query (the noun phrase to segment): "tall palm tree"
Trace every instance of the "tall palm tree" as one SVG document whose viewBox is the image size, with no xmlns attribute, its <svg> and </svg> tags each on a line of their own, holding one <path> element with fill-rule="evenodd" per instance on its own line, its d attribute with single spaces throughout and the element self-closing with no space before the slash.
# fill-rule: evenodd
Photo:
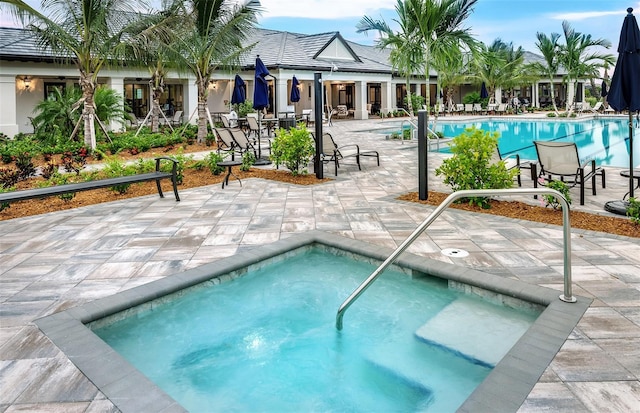
<svg viewBox="0 0 640 413">
<path fill-rule="evenodd" d="M 557 33 L 553 33 L 549 36 L 538 31 L 536 35 L 537 39 L 536 46 L 542 55 L 544 62 L 535 62 L 529 65 L 530 67 L 548 80 L 550 84 L 550 92 L 553 108 L 556 114 L 558 114 L 558 109 L 556 104 L 554 86 L 554 79 L 559 71 L 560 63 L 559 57 L 560 45 L 559 40 L 561 35 Z"/>
<path fill-rule="evenodd" d="M 406 77 L 406 90 L 408 106 L 408 113 L 413 114 L 412 102 L 410 88 L 410 77 L 420 71 L 423 65 L 423 55 L 414 25 L 413 24 L 414 20 L 411 16 L 406 3 L 402 0 L 398 0 L 395 7 L 398 18 L 392 20 L 399 26 L 399 30 L 394 32 L 384 20 L 375 20 L 368 16 L 364 16 L 356 26 L 358 33 L 366 33 L 371 30 L 377 30 L 380 36 L 376 41 L 376 47 L 383 49 L 390 48 L 390 62 L 392 66 Z"/>
<path fill-rule="evenodd" d="M 477 43 L 470 34 L 469 28 L 463 28 L 463 23 L 469 16 L 477 0 L 404 0 L 409 14 L 413 19 L 412 27 L 415 27 L 423 52 L 424 70 L 426 81 L 429 85 L 429 73 L 434 58 L 454 48 L 460 49 L 464 48 L 471 52 L 477 52 Z M 430 88 L 426 87 L 426 103 L 430 106 Z"/>
<path fill-rule="evenodd" d="M 497 37 L 489 46 L 482 44 L 478 53 L 476 53 L 471 63 L 471 70 L 469 74 L 468 79 L 478 84 L 484 82 L 490 97 L 490 102 L 495 99 L 495 90 L 500 87 L 505 87 L 510 71 L 508 67 L 507 59 L 509 54 L 509 45 Z"/>
<path fill-rule="evenodd" d="M 614 55 L 596 52 L 591 52 L 591 48 L 598 47 L 611 48 L 611 41 L 602 38 L 594 39 L 590 35 L 577 32 L 573 29 L 568 21 L 563 21 L 562 25 L 565 44 L 560 46 L 559 60 L 567 72 L 566 79 L 567 84 L 573 84 L 575 89 L 578 79 L 585 77 L 596 76 L 600 69 L 605 67 L 605 65 L 613 65 L 615 60 Z M 572 102 L 567 99 L 567 104 L 571 112 L 573 105 L 569 104 L 575 102 L 576 95 L 574 91 Z"/>
<path fill-rule="evenodd" d="M 79 82 L 83 95 L 80 103 L 83 103 L 84 137 L 85 145 L 95 150 L 96 144 L 94 121 L 98 121 L 94 100 L 98 76 L 101 69 L 110 64 L 123 62 L 121 53 L 126 49 L 127 43 L 133 36 L 146 36 L 148 28 L 135 32 L 132 27 L 141 28 L 135 22 L 143 17 L 136 11 L 144 9 L 146 3 L 142 0 L 119 1 L 115 0 L 81 0 L 77 1 L 59 0 L 42 0 L 41 5 L 42 12 L 38 12 L 22 0 L 0 0 L 3 3 L 9 4 L 12 11 L 23 20 L 34 34 L 40 47 L 50 50 L 59 56 L 70 56 L 70 60 L 74 62 L 80 73 Z"/>
<path fill-rule="evenodd" d="M 198 131 L 197 138 L 199 143 L 203 143 L 207 135 L 207 112 L 208 86 L 213 74 L 217 69 L 239 65 L 241 55 L 251 47 L 243 47 L 242 42 L 247 39 L 256 22 L 256 18 L 261 9 L 259 2 L 252 0 L 187 0 L 177 2 L 184 5 L 183 15 L 187 23 L 183 22 L 176 28 L 175 41 L 167 45 L 169 56 L 179 67 L 190 72 L 194 75 L 198 93 Z"/>
<path fill-rule="evenodd" d="M 502 57 L 504 62 L 503 71 L 504 79 L 501 86 L 509 91 L 508 99 L 509 103 L 513 97 L 514 89 L 516 87 L 527 83 L 532 80 L 532 76 L 528 72 L 524 70 L 524 49 L 520 46 L 516 49 L 511 41 L 503 50 Z"/>
</svg>

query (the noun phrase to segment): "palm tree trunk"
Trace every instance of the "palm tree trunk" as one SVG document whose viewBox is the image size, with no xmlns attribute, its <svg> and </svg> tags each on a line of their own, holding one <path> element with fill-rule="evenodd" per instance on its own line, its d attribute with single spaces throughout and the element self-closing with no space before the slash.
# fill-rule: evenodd
<svg viewBox="0 0 640 413">
<path fill-rule="evenodd" d="M 204 79 L 197 79 L 198 95 L 198 124 L 197 143 L 204 143 L 206 139 L 207 133 L 207 115 L 206 110 L 208 94 L 208 90 L 206 84 L 209 82 Z"/>
<path fill-rule="evenodd" d="M 81 71 L 79 82 L 83 92 L 83 99 L 84 103 L 82 115 L 84 122 L 84 140 L 85 146 L 89 147 L 94 151 L 96 148 L 96 140 L 94 120 L 95 116 L 95 106 L 94 102 L 95 86 L 92 73 L 85 73 Z"/>
<path fill-rule="evenodd" d="M 550 89 L 551 99 L 554 111 L 557 116 L 559 113 L 556 103 L 555 96 L 554 87 L 554 83 L 552 78 L 550 78 Z"/>
</svg>

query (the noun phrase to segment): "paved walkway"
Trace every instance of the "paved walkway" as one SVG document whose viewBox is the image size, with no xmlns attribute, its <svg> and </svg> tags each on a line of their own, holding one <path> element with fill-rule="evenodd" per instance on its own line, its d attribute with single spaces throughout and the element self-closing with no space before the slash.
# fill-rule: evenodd
<svg viewBox="0 0 640 413">
<path fill-rule="evenodd" d="M 301 232 L 317 229 L 389 247 L 396 247 L 434 208 L 394 200 L 397 195 L 417 189 L 417 146 L 414 142 L 386 141 L 383 135 L 360 131 L 380 126 L 379 120 L 343 121 L 326 128 L 340 144 L 359 142 L 363 148 L 374 148 L 381 152 L 381 167 L 371 159 L 364 159 L 362 172 L 350 163 L 342 165 L 339 177 L 328 183 L 306 187 L 256 179 L 243 180 L 242 188 L 233 180 L 223 191 L 219 185 L 180 191 L 182 202 L 150 196 L 26 218 L 0 222 L 0 412 L 108 412 L 117 410 L 33 324 L 34 319 L 164 277 L 169 274 L 206 263 Z M 572 231 L 574 294 L 595 298 L 593 303 L 519 411 L 523 412 L 621 412 L 640 411 L 640 240 L 580 230 Z M 562 228 L 493 216 L 448 210 L 409 249 L 413 253 L 507 277 L 562 290 Z M 615 169 L 607 174 L 607 189 L 598 188 L 598 196 L 587 195 L 587 205 L 575 208 L 604 214 L 603 202 L 621 198 L 628 186 Z M 449 258 L 441 254 L 442 248 L 461 248 L 471 253 L 465 258 Z M 430 189 L 446 190 L 436 176 L 430 176 Z M 431 154 L 431 166 L 438 165 L 443 156 Z M 333 177 L 330 167 L 324 176 Z M 523 185 L 532 186 L 526 178 Z"/>
</svg>

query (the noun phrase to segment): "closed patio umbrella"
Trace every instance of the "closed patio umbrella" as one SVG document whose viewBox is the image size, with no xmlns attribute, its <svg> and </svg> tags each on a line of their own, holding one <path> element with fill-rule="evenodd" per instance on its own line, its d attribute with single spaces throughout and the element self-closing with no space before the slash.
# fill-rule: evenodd
<svg viewBox="0 0 640 413">
<path fill-rule="evenodd" d="M 258 55 L 256 58 L 255 69 L 255 80 L 253 102 L 253 108 L 258 111 L 258 119 L 260 125 L 261 123 L 261 113 L 263 109 L 267 108 L 269 104 L 268 93 L 268 83 L 265 76 L 271 75 Z M 260 165 L 269 164 L 269 161 L 261 159 L 260 139 L 261 137 L 261 128 L 258 128 L 258 160 L 257 158 L 255 164 Z"/>
<path fill-rule="evenodd" d="M 244 103 L 246 99 L 245 93 L 245 83 L 239 75 L 235 75 L 233 91 L 231 101 L 232 104 L 240 104 Z"/>
<path fill-rule="evenodd" d="M 485 82 L 482 82 L 480 94 L 481 99 L 485 99 L 489 97 L 489 95 L 486 86 Z"/>
<path fill-rule="evenodd" d="M 607 86 L 606 82 L 603 80 L 601 87 L 601 97 L 606 97 L 608 93 Z"/>
<path fill-rule="evenodd" d="M 294 103 L 298 102 L 300 99 L 299 81 L 298 80 L 295 75 L 294 75 L 292 79 L 292 83 L 290 97 L 290 101 Z"/>
<path fill-rule="evenodd" d="M 640 111 L 640 31 L 635 16 L 632 14 L 633 8 L 627 8 L 628 13 L 623 23 L 618 48 L 619 55 L 611 82 L 607 100 L 610 106 L 617 111 L 621 111 L 628 110 L 629 118 L 629 188 L 630 186 L 629 196 L 634 198 L 634 183 L 633 144 L 633 112 Z"/>
</svg>

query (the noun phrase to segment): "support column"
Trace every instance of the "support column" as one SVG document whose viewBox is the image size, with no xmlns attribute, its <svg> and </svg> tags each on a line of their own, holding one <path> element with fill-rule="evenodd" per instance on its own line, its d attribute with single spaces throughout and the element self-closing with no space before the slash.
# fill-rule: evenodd
<svg viewBox="0 0 640 413">
<path fill-rule="evenodd" d="M 107 83 L 110 88 L 116 92 L 120 100 L 120 106 L 124 108 L 124 77 L 110 77 Z M 123 120 L 112 120 L 108 126 L 109 130 L 114 131 L 125 131 L 125 125 Z"/>
<path fill-rule="evenodd" d="M 0 132 L 10 137 L 12 137 L 19 133 L 19 126 L 17 122 L 17 96 L 16 92 L 17 88 L 15 76 L 11 75 L 12 76 L 0 76 L 0 96 L 2 96 L 2 110 L 0 110 Z"/>
<path fill-rule="evenodd" d="M 272 108 L 272 110 L 280 112 L 286 111 L 288 104 L 289 95 L 287 85 L 287 78 L 281 76 L 276 79 L 275 85 L 276 89 L 276 97 L 275 108 Z M 274 113 L 276 117 L 278 113 Z"/>
<path fill-rule="evenodd" d="M 381 112 L 385 115 L 392 110 L 396 107 L 393 103 L 394 96 L 393 95 L 393 90 L 392 86 L 393 86 L 391 81 L 387 82 L 381 82 Z"/>
<path fill-rule="evenodd" d="M 183 115 L 189 124 L 197 125 L 197 114 L 198 96 L 197 87 L 192 79 L 188 79 L 186 83 L 183 88 L 184 92 L 183 100 Z"/>
<path fill-rule="evenodd" d="M 355 104 L 354 119 L 368 119 L 367 102 L 367 83 L 363 81 L 355 81 Z"/>
</svg>

